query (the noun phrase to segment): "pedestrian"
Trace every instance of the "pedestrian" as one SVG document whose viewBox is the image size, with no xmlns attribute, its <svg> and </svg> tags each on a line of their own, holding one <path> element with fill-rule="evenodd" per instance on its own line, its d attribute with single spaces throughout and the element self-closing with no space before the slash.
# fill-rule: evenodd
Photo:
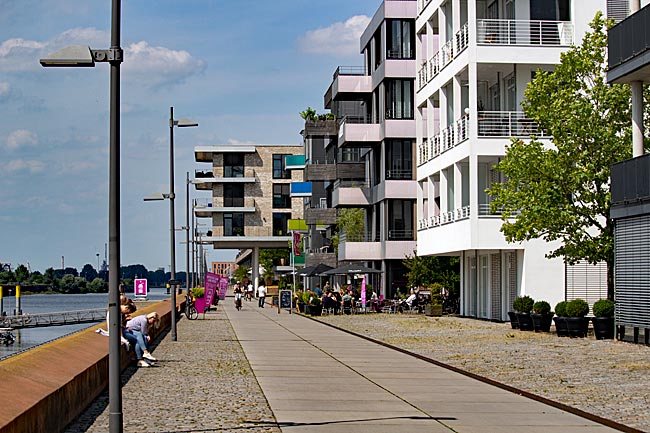
<svg viewBox="0 0 650 433">
<path fill-rule="evenodd" d="M 263 282 L 260 282 L 260 284 L 258 287 L 258 307 L 263 308 L 264 308 L 265 297 L 266 295 L 267 289 Z"/>
</svg>

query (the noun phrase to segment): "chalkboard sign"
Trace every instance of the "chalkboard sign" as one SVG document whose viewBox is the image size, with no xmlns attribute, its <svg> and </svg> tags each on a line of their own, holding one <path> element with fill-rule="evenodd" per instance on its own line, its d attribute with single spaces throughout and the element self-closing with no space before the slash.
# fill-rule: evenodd
<svg viewBox="0 0 650 433">
<path fill-rule="evenodd" d="M 290 290 L 280 290 L 280 308 L 283 309 L 288 309 L 290 312 L 292 308 L 292 291 Z"/>
</svg>

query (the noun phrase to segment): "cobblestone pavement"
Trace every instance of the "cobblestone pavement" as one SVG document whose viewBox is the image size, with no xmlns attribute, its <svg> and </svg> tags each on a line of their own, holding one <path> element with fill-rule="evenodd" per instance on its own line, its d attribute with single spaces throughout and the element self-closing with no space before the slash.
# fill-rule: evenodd
<svg viewBox="0 0 650 433">
<path fill-rule="evenodd" d="M 592 337 L 575 339 L 558 337 L 554 334 L 527 332 L 511 329 L 510 323 L 497 323 L 446 316 L 439 318 L 405 314 L 368 314 L 348 316 L 326 316 L 319 319 L 337 326 L 426 356 L 450 365 L 641 430 L 650 432 L 650 393 L 648 389 L 650 373 L 650 347 L 611 340 L 596 340 Z"/>
<path fill-rule="evenodd" d="M 124 432 L 165 432 L 174 433 L 225 432 L 272 433 L 281 432 L 244 354 L 224 311 L 220 308 L 218 312 L 208 312 L 203 319 L 188 321 L 184 315 L 177 325 L 177 342 L 171 342 L 171 334 L 167 333 L 152 353 L 159 360 L 154 367 L 147 369 L 131 367 L 123 375 L 123 406 Z M 108 418 L 108 392 L 97 398 L 90 408 L 66 429 L 66 433 L 105 433 L 109 431 Z"/>
</svg>

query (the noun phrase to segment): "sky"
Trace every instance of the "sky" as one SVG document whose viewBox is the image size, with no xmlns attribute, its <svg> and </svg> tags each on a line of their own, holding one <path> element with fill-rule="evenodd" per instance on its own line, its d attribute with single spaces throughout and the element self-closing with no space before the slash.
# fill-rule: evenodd
<svg viewBox="0 0 650 433">
<path fill-rule="evenodd" d="M 186 173 L 209 166 L 194 162 L 193 147 L 229 143 L 300 144 L 303 122 L 298 113 L 310 106 L 323 113 L 323 96 L 338 65 L 353 66 L 363 65 L 358 39 L 380 4 L 380 0 L 330 0 L 323 2 L 300 0 L 122 0 L 121 46 L 124 50 L 121 78 L 121 265 L 142 264 L 151 270 L 170 266 L 169 201 L 143 202 L 143 198 L 159 192 L 169 193 L 169 112 L 172 105 L 176 119 L 188 118 L 199 123 L 198 128 L 174 128 L 176 226 L 185 225 Z M 109 139 L 109 64 L 98 62 L 94 68 L 42 68 L 38 60 L 68 45 L 86 45 L 96 50 L 110 47 L 111 0 L 0 0 L 0 263 L 23 264 L 41 272 L 48 268 L 96 266 L 103 261 L 108 235 Z M 185 232 L 177 232 L 176 271 L 185 271 Z M 235 251 L 209 249 L 208 261 L 232 260 Z M 209 197 L 211 192 L 191 190 L 191 198 Z"/>
</svg>

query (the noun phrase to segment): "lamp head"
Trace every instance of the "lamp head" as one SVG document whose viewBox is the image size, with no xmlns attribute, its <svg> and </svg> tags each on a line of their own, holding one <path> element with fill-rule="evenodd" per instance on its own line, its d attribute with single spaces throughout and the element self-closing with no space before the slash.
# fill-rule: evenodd
<svg viewBox="0 0 650 433">
<path fill-rule="evenodd" d="M 44 67 L 94 67 L 95 63 L 91 50 L 88 46 L 78 45 L 65 47 L 39 60 L 40 64 Z"/>
<path fill-rule="evenodd" d="M 174 125 L 178 127 L 197 127 L 198 123 L 193 121 L 189 119 L 179 119 L 174 121 Z"/>
</svg>

